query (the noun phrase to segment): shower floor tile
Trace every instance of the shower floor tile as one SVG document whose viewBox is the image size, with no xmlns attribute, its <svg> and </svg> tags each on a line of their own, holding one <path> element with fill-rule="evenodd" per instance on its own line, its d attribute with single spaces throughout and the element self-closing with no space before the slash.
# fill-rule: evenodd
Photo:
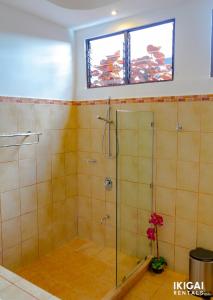
<svg viewBox="0 0 213 300">
<path fill-rule="evenodd" d="M 110 248 L 103 248 L 96 245 L 92 242 L 76 239 L 75 239 L 49 254 L 30 264 L 18 270 L 17 273 L 21 276 L 54 295 L 64 300 L 99 300 L 111 289 L 115 286 L 115 250 Z"/>
</svg>

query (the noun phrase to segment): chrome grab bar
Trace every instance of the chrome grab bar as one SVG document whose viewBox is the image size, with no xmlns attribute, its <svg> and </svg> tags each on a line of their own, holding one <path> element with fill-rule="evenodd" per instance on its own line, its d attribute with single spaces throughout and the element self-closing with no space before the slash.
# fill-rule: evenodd
<svg viewBox="0 0 213 300">
<path fill-rule="evenodd" d="M 19 137 L 24 137 L 26 138 L 30 136 L 36 136 L 37 138 L 37 140 L 33 142 L 22 143 L 10 144 L 0 145 L 0 148 L 12 147 L 17 146 L 29 145 L 38 144 L 40 140 L 40 135 L 42 135 L 42 133 L 40 132 L 32 132 L 28 131 L 30 132 L 24 132 L 8 134 L 0 134 L 0 138 L 4 138 Z"/>
</svg>

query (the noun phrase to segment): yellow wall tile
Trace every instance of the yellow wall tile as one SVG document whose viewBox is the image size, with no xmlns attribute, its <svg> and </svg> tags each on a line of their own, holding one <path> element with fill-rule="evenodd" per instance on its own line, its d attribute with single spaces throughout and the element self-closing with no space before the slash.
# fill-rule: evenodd
<svg viewBox="0 0 213 300">
<path fill-rule="evenodd" d="M 21 264 L 21 246 L 20 244 L 5 250 L 3 253 L 3 265 L 8 268 L 15 271 Z"/>
<path fill-rule="evenodd" d="M 1 102 L 0 117 L 0 132 L 4 133 L 7 132 L 16 132 L 18 128 L 17 111 L 17 106 L 16 104 L 2 103 Z"/>
<path fill-rule="evenodd" d="M 201 106 L 201 131 L 204 132 L 213 132 L 213 121 L 212 117 L 213 113 L 213 103 L 211 102 L 203 102 Z"/>
<path fill-rule="evenodd" d="M 213 193 L 213 186 L 212 182 L 213 174 L 213 164 L 211 163 L 201 163 L 200 166 L 200 192 L 203 193 Z"/>
<path fill-rule="evenodd" d="M 38 258 L 38 239 L 36 238 L 32 238 L 27 240 L 23 242 L 22 242 L 21 246 L 21 250 L 22 258 L 21 256 L 22 262 L 23 264 L 27 264 L 32 262 Z"/>
<path fill-rule="evenodd" d="M 157 131 L 157 158 L 162 159 L 167 159 L 176 160 L 177 158 L 177 132 L 175 131 L 164 131 L 161 130 Z"/>
<path fill-rule="evenodd" d="M 19 176 L 20 186 L 22 187 L 34 184 L 36 183 L 36 161 L 34 160 L 27 159 L 25 160 L 20 160 L 19 165 Z"/>
<path fill-rule="evenodd" d="M 187 274 L 188 276 L 189 270 L 189 253 L 190 249 L 185 248 L 177 246 L 175 248 L 175 271 L 179 273 Z"/>
<path fill-rule="evenodd" d="M 21 214 L 24 214 L 33 211 L 37 209 L 37 200 L 36 185 L 32 185 L 32 186 L 25 187 L 21 189 L 20 190 L 21 208 Z"/>
<path fill-rule="evenodd" d="M 91 184 L 91 194 L 93 198 L 101 200 L 105 200 L 105 191 L 104 182 L 105 178 L 101 177 L 92 176 L 89 181 L 89 184 Z"/>
<path fill-rule="evenodd" d="M 175 103 L 157 103 L 152 107 L 154 107 L 154 111 L 155 115 L 154 114 L 156 125 L 156 127 L 161 130 L 175 130 L 177 122 L 177 104 Z"/>
<path fill-rule="evenodd" d="M 1 217 L 3 221 L 5 221 L 9 219 L 14 218 L 20 215 L 21 211 L 20 206 L 20 199 L 19 190 L 14 190 L 10 191 L 2 193 L 1 198 Z"/>
<path fill-rule="evenodd" d="M 90 147 L 91 152 L 95 152 L 102 153 L 103 150 L 106 145 L 105 146 L 106 142 L 106 140 L 104 145 L 103 141 L 104 143 L 103 138 L 103 130 L 101 129 L 91 129 L 90 133 L 91 143 L 91 149 Z M 104 137 L 107 139 L 107 136 Z"/>
<path fill-rule="evenodd" d="M 183 102 L 185 103 L 179 103 L 178 106 L 178 116 L 179 122 L 182 126 L 184 131 L 199 131 L 200 129 L 200 103 L 188 102 L 189 103 Z"/>
<path fill-rule="evenodd" d="M 149 158 L 152 158 L 153 152 L 153 130 L 143 130 L 139 129 L 138 132 L 138 155 L 141 156 Z"/>
<path fill-rule="evenodd" d="M 87 220 L 91 220 L 92 213 L 92 209 L 91 198 L 79 196 L 78 199 L 78 216 Z"/>
<path fill-rule="evenodd" d="M 105 244 L 105 230 L 103 225 L 99 223 L 95 222 L 92 222 L 92 240 L 98 245 L 103 247 Z"/>
<path fill-rule="evenodd" d="M 121 229 L 129 231 L 129 232 L 138 233 L 138 212 L 137 208 L 131 207 L 124 205 L 123 204 L 118 212 L 121 226 Z"/>
<path fill-rule="evenodd" d="M 136 130 L 120 130 L 118 134 L 119 152 L 120 155 L 124 155 L 137 156 L 138 154 L 138 140 L 139 142 L 138 135 L 138 131 Z"/>
<path fill-rule="evenodd" d="M 199 183 L 199 165 L 198 163 L 190 162 L 178 162 L 177 167 L 177 187 L 180 189 L 191 191 L 198 191 Z"/>
<path fill-rule="evenodd" d="M 209 162 L 209 163 L 213 162 L 212 154 L 213 148 L 213 133 L 202 133 L 201 136 L 201 149 L 200 158 L 201 162 Z"/>
<path fill-rule="evenodd" d="M 0 166 L 0 192 L 7 191 L 18 188 L 19 184 L 19 176 L 18 163 L 16 162 L 10 162 L 6 163 L 1 163 Z"/>
<path fill-rule="evenodd" d="M 37 227 L 38 221 L 37 212 L 31 212 L 21 216 L 21 235 L 22 241 L 24 241 L 33 237 L 37 236 L 38 232 L 38 228 Z"/>
<path fill-rule="evenodd" d="M 65 153 L 65 175 L 76 174 L 77 172 L 77 156 L 76 152 L 68 152 L 70 153 Z"/>
<path fill-rule="evenodd" d="M 196 132 L 182 132 L 178 133 L 178 159 L 181 161 L 191 161 L 195 162 L 199 161 L 200 145 L 200 134 Z"/>
<path fill-rule="evenodd" d="M 77 124 L 78 128 L 90 128 L 91 126 L 91 107 L 88 105 L 84 105 L 86 106 L 82 106 L 78 107 L 78 117 Z"/>
<path fill-rule="evenodd" d="M 78 130 L 72 129 L 68 129 L 70 130 L 66 130 L 65 135 L 65 152 L 77 151 L 78 140 L 77 131 Z"/>
<path fill-rule="evenodd" d="M 153 180 L 153 178 L 152 167 L 153 163 L 151 158 L 144 158 L 140 157 L 138 161 L 139 167 L 139 171 L 138 169 L 139 174 L 139 178 L 138 179 L 140 183 L 148 184 L 152 184 Z"/>
<path fill-rule="evenodd" d="M 203 194 L 199 194 L 199 198 L 198 213 L 198 221 L 199 223 L 203 223 L 208 225 L 213 226 L 213 195 Z"/>
<path fill-rule="evenodd" d="M 152 188 L 149 184 L 143 184 L 139 183 L 139 199 L 137 201 L 138 204 L 137 205 L 138 208 L 149 211 L 152 211 L 153 204 L 152 197 L 153 193 Z M 131 195 L 133 194 L 128 194 Z M 132 199 L 132 196 L 131 197 Z"/>
<path fill-rule="evenodd" d="M 51 144 L 51 153 L 54 154 L 60 153 L 64 153 L 65 149 L 65 131 L 63 130 L 51 130 L 49 133 Z"/>
<path fill-rule="evenodd" d="M 37 194 L 38 204 L 38 208 L 45 206 L 51 203 L 52 201 L 52 185 L 50 181 L 46 181 L 48 182 L 44 182 L 37 184 Z"/>
<path fill-rule="evenodd" d="M 37 183 L 47 181 L 51 179 L 51 170 L 52 172 L 51 165 L 51 158 L 48 156 L 42 156 L 41 158 L 40 156 L 38 160 L 37 158 Z"/>
<path fill-rule="evenodd" d="M 18 130 L 21 131 L 30 131 L 28 130 L 34 131 L 36 128 L 36 120 L 34 112 L 34 104 L 20 104 L 22 105 L 17 105 L 17 112 L 18 126 Z"/>
<path fill-rule="evenodd" d="M 166 243 L 174 244 L 175 236 L 174 238 L 175 232 L 175 218 L 170 216 L 167 216 L 162 214 L 164 221 L 164 225 L 158 228 L 159 236 L 159 240 L 163 242 L 168 242 Z"/>
<path fill-rule="evenodd" d="M 3 249 L 9 248 L 18 245 L 21 241 L 21 226 L 20 217 L 19 217 L 9 220 L 2 223 L 2 235 Z"/>
<path fill-rule="evenodd" d="M 174 244 L 167 243 L 163 242 L 159 242 L 159 251 L 161 256 L 166 257 L 167 265 L 168 263 L 168 268 L 174 270 L 175 251 L 175 247 Z"/>
<path fill-rule="evenodd" d="M 157 160 L 157 176 L 156 180 L 158 185 L 165 187 L 174 188 L 176 187 L 176 161 L 170 160 Z"/>
<path fill-rule="evenodd" d="M 90 197 L 92 192 L 92 188 L 91 184 L 92 184 L 91 176 L 87 175 L 79 174 L 78 177 L 78 193 L 81 197 L 82 196 Z"/>
<path fill-rule="evenodd" d="M 65 200 L 66 198 L 66 192 L 65 177 L 60 177 L 62 178 L 54 179 L 52 181 L 53 199 L 53 202 L 61 202 Z"/>
<path fill-rule="evenodd" d="M 138 159 L 137 157 L 127 156 L 122 156 L 119 158 L 120 170 L 119 175 L 118 175 L 121 180 L 125 180 L 135 182 L 139 181 L 138 180 L 138 174 L 139 170 L 138 165 Z"/>
<path fill-rule="evenodd" d="M 83 218 L 78 218 L 78 234 L 80 238 L 89 239 L 91 239 L 92 230 L 91 226 L 91 222 L 87 220 L 86 220 Z"/>
<path fill-rule="evenodd" d="M 198 205 L 198 195 L 197 193 L 179 190 L 177 190 L 176 207 L 176 215 L 177 217 L 185 219 L 196 222 L 197 221 Z"/>
<path fill-rule="evenodd" d="M 51 231 L 52 225 L 53 211 L 52 204 L 48 204 L 45 208 L 43 207 L 39 208 L 38 211 L 38 222 L 39 234 L 43 232 Z"/>
<path fill-rule="evenodd" d="M 207 224 L 202 224 L 198 223 L 198 228 L 197 245 L 198 247 L 202 247 L 210 250 L 213 251 L 213 241 L 210 234 L 211 232 L 212 234 L 213 226 L 205 225 Z"/>
<path fill-rule="evenodd" d="M 91 134 L 90 129 L 78 129 L 77 133 L 78 137 L 78 151 L 89 152 L 91 151 Z"/>
<path fill-rule="evenodd" d="M 175 208 L 176 196 L 176 190 L 167 188 L 157 187 L 156 190 L 156 211 L 163 214 L 173 216 L 175 215 Z"/>
<path fill-rule="evenodd" d="M 65 174 L 65 155 L 63 154 L 56 154 L 52 155 L 52 178 L 59 178 L 64 176 Z"/>
<path fill-rule="evenodd" d="M 196 241 L 197 227 L 195 222 L 193 222 L 177 217 L 176 220 L 176 225 L 175 240 L 175 244 L 179 246 L 191 249 L 195 247 L 196 247 Z"/>
<path fill-rule="evenodd" d="M 92 199 L 92 219 L 93 223 L 95 223 L 100 224 L 101 220 L 101 218 L 105 216 L 106 214 L 105 202 L 100 200 Z M 83 217 L 82 213 L 80 216 L 82 216 Z"/>
</svg>

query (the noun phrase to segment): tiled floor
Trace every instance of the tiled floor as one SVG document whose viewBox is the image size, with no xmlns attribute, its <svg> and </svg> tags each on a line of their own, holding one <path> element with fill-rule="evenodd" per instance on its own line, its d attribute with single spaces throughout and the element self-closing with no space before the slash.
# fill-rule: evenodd
<svg viewBox="0 0 213 300">
<path fill-rule="evenodd" d="M 122 300 L 178 300 L 176 299 L 182 300 L 186 299 L 190 300 L 197 300 L 202 298 L 195 297 L 190 295 L 182 295 L 180 296 L 174 295 L 173 285 L 175 281 L 182 281 L 186 280 L 186 275 L 179 274 L 169 270 L 165 270 L 162 274 L 156 274 L 147 272 L 143 277 L 137 284 Z"/>
<path fill-rule="evenodd" d="M 70 242 L 46 256 L 23 268 L 18 270 L 18 274 L 54 295 L 64 300 L 100 300 L 115 284 L 115 250 L 108 248 L 102 248 L 95 245 L 94 243 L 76 239 L 76 240 Z"/>
<path fill-rule="evenodd" d="M 115 286 L 115 250 L 110 248 L 101 248 L 91 242 L 77 239 L 72 241 L 37 261 L 19 270 L 18 274 L 50 293 L 64 300 L 101 300 L 106 293 Z M 129 293 L 123 300 L 177 300 L 178 297 L 173 294 L 173 281 L 184 281 L 186 276 L 167 270 L 159 275 L 147 272 L 141 280 Z M 133 258 L 123 255 L 119 255 L 121 260 L 120 265 L 123 268 L 119 270 L 124 274 L 128 270 L 135 265 L 137 258 Z M 181 299 L 198 299 L 191 296 L 181 296 Z"/>
</svg>

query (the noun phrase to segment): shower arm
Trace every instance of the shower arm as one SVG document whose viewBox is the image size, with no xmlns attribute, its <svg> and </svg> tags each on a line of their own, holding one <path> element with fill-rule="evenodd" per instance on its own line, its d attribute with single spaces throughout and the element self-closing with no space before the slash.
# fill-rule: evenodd
<svg viewBox="0 0 213 300">
<path fill-rule="evenodd" d="M 98 115 L 97 118 L 98 119 L 106 122 L 107 123 L 113 123 L 113 121 L 109 119 L 107 119 Z"/>
</svg>

